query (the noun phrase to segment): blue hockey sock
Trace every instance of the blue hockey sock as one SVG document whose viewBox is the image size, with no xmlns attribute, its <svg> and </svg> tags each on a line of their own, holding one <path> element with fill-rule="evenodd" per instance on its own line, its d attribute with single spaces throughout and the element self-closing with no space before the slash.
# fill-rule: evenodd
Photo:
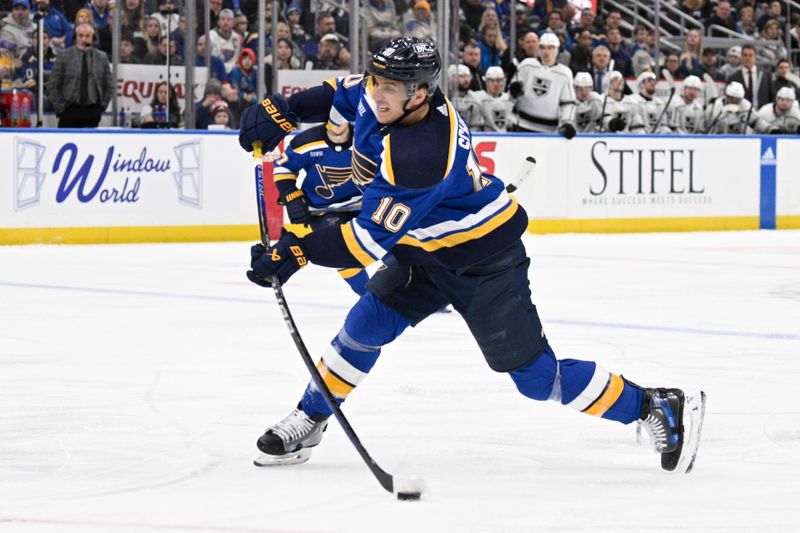
<svg viewBox="0 0 800 533">
<path fill-rule="evenodd" d="M 367 292 L 355 305 L 348 314 L 344 325 L 322 357 L 317 367 L 326 385 L 338 403 L 342 402 L 353 389 L 364 379 L 379 357 L 381 348 L 393 340 L 403 332 L 409 324 L 400 314 L 385 305 L 371 293 Z M 329 416 L 333 413 L 312 380 L 308 385 L 300 402 L 300 406 L 308 416 L 318 415 Z"/>
<path fill-rule="evenodd" d="M 604 369 L 593 362 L 570 359 L 556 360 L 552 350 L 549 346 L 541 356 L 525 368 L 510 372 L 511 377 L 520 392 L 526 396 L 536 400 L 553 400 L 585 413 L 626 424 L 639 419 L 643 393 L 641 389 Z"/>
</svg>

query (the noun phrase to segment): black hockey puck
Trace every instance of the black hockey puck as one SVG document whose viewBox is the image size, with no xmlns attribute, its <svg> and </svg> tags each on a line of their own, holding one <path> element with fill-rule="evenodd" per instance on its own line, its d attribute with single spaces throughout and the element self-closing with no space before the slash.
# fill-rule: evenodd
<svg viewBox="0 0 800 533">
<path fill-rule="evenodd" d="M 421 496 L 421 492 L 397 492 L 397 500 L 408 501 L 416 501 L 420 500 Z"/>
</svg>

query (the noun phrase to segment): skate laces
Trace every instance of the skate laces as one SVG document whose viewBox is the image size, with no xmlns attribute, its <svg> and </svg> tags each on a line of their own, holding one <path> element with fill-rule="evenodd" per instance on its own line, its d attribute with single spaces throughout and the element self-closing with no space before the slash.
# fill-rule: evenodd
<svg viewBox="0 0 800 533">
<path fill-rule="evenodd" d="M 651 445 L 656 453 L 662 453 L 670 448 L 671 445 L 677 443 L 677 435 L 674 435 L 671 429 L 676 427 L 676 421 L 670 407 L 667 399 L 654 392 L 651 401 L 650 411 L 645 418 L 639 420 L 637 426 L 637 443 L 644 445 Z"/>
<path fill-rule="evenodd" d="M 300 409 L 296 409 L 282 420 L 269 429 L 285 442 L 293 442 L 299 440 L 311 432 L 316 423 L 310 418 Z"/>
</svg>

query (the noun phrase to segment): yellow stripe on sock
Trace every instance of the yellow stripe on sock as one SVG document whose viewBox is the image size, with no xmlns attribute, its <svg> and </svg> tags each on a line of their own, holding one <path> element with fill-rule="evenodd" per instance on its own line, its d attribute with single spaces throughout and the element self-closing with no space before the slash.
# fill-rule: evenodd
<svg viewBox="0 0 800 533">
<path fill-rule="evenodd" d="M 354 388 L 354 386 L 350 385 L 334 374 L 328 369 L 323 360 L 320 360 L 317 366 L 325 384 L 333 395 L 338 398 L 344 399 Z"/>
<path fill-rule="evenodd" d="M 585 413 L 595 416 L 602 416 L 617 400 L 621 394 L 624 388 L 624 382 L 619 376 L 612 374 L 611 375 L 608 386 L 604 392 L 594 403 L 584 410 Z"/>
</svg>

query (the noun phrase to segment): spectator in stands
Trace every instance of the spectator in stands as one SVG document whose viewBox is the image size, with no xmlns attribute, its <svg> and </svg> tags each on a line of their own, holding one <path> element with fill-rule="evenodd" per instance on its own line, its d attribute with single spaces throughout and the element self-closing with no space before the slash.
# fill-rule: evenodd
<svg viewBox="0 0 800 533">
<path fill-rule="evenodd" d="M 517 44 L 514 57 L 512 61 L 510 46 L 501 54 L 500 65 L 506 76 L 506 79 L 511 79 L 515 73 L 520 62 L 529 57 L 538 57 L 538 35 L 534 30 L 529 30 L 518 34 Z"/>
<path fill-rule="evenodd" d="M 773 85 L 772 77 L 770 73 L 761 71 L 757 66 L 756 61 L 756 51 L 754 46 L 749 43 L 742 45 L 742 54 L 741 69 L 733 74 L 728 79 L 729 82 L 739 82 L 744 88 L 744 98 L 752 104 L 757 109 L 768 103 L 772 102 L 775 92 Z"/>
<path fill-rule="evenodd" d="M 146 17 L 144 24 L 145 28 L 144 37 L 144 42 L 145 46 L 143 50 L 138 45 L 136 53 L 141 58 L 148 54 L 156 54 L 158 51 L 158 46 L 161 36 L 161 26 L 159 20 L 153 17 Z"/>
<path fill-rule="evenodd" d="M 591 73 L 592 69 L 592 34 L 587 30 L 583 30 L 578 36 L 574 45 L 571 50 L 571 56 L 569 66 L 570 70 L 575 74 L 579 72 L 584 72 Z"/>
<path fill-rule="evenodd" d="M 621 13 L 617 10 L 613 9 L 608 12 L 606 17 L 604 34 L 607 36 L 610 29 L 619 29 L 621 34 L 625 38 L 630 38 L 630 33 L 626 29 L 621 26 L 622 20 Z"/>
<path fill-rule="evenodd" d="M 726 63 L 716 71 L 723 81 L 729 77 L 740 68 L 741 60 L 741 46 L 736 45 L 730 48 L 726 55 Z"/>
<path fill-rule="evenodd" d="M 761 50 L 764 56 L 773 62 L 779 59 L 784 59 L 788 58 L 788 52 L 780 36 L 780 31 L 777 20 L 773 19 L 769 19 L 765 24 L 759 36 L 759 41 L 767 45 Z"/>
<path fill-rule="evenodd" d="M 217 21 L 217 27 L 210 31 L 209 37 L 211 48 L 211 54 L 221 59 L 225 65 L 226 72 L 229 72 L 234 67 L 242 46 L 241 38 L 233 30 L 234 13 L 229 9 L 223 9 L 219 14 Z"/>
<path fill-rule="evenodd" d="M 431 19 L 431 8 L 428 0 L 417 0 L 414 5 L 413 10 L 413 18 L 406 23 L 406 33 L 411 36 L 421 39 L 435 42 L 436 34 L 436 29 L 433 25 Z"/>
<path fill-rule="evenodd" d="M 470 86 L 470 90 L 478 91 L 486 89 L 484 78 L 485 71 L 482 67 L 481 48 L 473 41 L 469 41 L 464 47 L 462 62 L 470 69 L 472 78 Z"/>
<path fill-rule="evenodd" d="M 175 89 L 165 81 L 157 84 L 155 88 L 153 97 L 149 103 L 142 108 L 140 115 L 140 127 L 145 128 L 180 128 L 183 124 L 180 108 Z"/>
<path fill-rule="evenodd" d="M 516 26 L 517 36 L 524 36 L 529 31 L 535 31 L 534 25 L 530 23 L 528 16 L 529 9 L 524 2 L 519 2 L 515 4 Z"/>
<path fill-rule="evenodd" d="M 755 12 L 752 6 L 747 5 L 740 8 L 738 12 L 739 18 L 736 27 L 736 31 L 748 37 L 755 38 L 758 32 L 756 23 L 755 22 Z"/>
<path fill-rule="evenodd" d="M 13 77 L 16 80 L 21 80 L 22 86 L 27 89 L 35 93 L 38 86 L 38 46 L 35 44 L 29 48 L 26 54 L 19 58 L 19 64 Z M 56 56 L 53 50 L 50 37 L 45 29 L 43 35 L 44 63 L 43 61 L 45 97 L 46 96 L 46 89 L 49 78 Z M 32 38 L 34 43 L 38 43 L 38 33 L 35 31 Z M 45 104 L 49 103 L 46 97 Z"/>
<path fill-rule="evenodd" d="M 224 64 L 220 58 L 211 54 L 210 59 L 209 77 L 217 80 L 220 82 L 226 82 L 228 79 Z M 206 35 L 200 35 L 197 40 L 196 53 L 196 66 L 205 66 Z"/>
<path fill-rule="evenodd" d="M 703 50 L 702 37 L 699 30 L 693 29 L 687 32 L 684 48 L 680 55 L 681 71 L 684 77 L 692 75 L 702 76 L 702 64 Z"/>
<path fill-rule="evenodd" d="M 482 15 L 478 31 L 478 37 L 482 36 L 483 32 L 488 28 L 494 28 L 498 30 L 499 40 L 497 45 L 505 47 L 505 42 L 503 38 L 503 33 L 499 21 L 498 13 L 493 9 L 486 9 Z"/>
<path fill-rule="evenodd" d="M 648 51 L 647 39 L 648 31 L 648 27 L 640 25 L 635 28 L 634 41 L 630 50 L 631 57 L 638 51 L 642 50 L 646 52 Z"/>
<path fill-rule="evenodd" d="M 389 41 L 400 36 L 401 34 L 398 24 L 398 19 L 393 0 L 369 0 L 368 4 L 361 9 L 366 23 L 367 29 L 369 50 L 374 53 Z"/>
<path fill-rule="evenodd" d="M 240 15 L 235 15 L 233 29 L 240 37 L 243 41 L 247 37 L 249 24 L 247 17 L 245 15 L 239 14 Z"/>
<path fill-rule="evenodd" d="M 94 19 L 91 11 L 87 8 L 81 8 L 76 12 L 74 26 L 76 27 L 80 24 L 90 24 L 94 28 L 95 26 Z"/>
<path fill-rule="evenodd" d="M 706 0 L 679 0 L 679 8 L 685 13 L 698 20 L 704 20 L 710 17 L 712 13 L 711 9 L 712 5 L 710 1 Z"/>
<path fill-rule="evenodd" d="M 294 70 L 301 69 L 303 64 L 301 62 L 294 54 L 294 44 L 290 39 L 284 38 L 279 38 L 275 49 L 278 62 L 278 67 L 281 69 L 287 69 Z M 273 55 L 271 54 L 266 58 L 266 62 L 272 66 Z"/>
<path fill-rule="evenodd" d="M 481 0 L 466 0 L 466 2 L 462 4 L 462 11 L 467 25 L 473 34 L 478 32 L 482 16 L 485 8 Z M 474 71 L 473 76 L 474 78 Z"/>
<path fill-rule="evenodd" d="M 219 80 L 215 78 L 211 78 L 206 83 L 202 100 L 195 103 L 195 120 L 197 129 L 208 129 L 208 125 L 212 123 L 211 107 L 214 103 L 222 98 L 222 86 Z"/>
<path fill-rule="evenodd" d="M 291 3 L 286 8 L 285 13 L 285 17 L 290 28 L 292 42 L 299 48 L 297 48 L 299 53 L 302 49 L 302 48 L 310 38 L 301 23 L 302 9 L 295 3 Z"/>
<path fill-rule="evenodd" d="M 313 39 L 309 40 L 303 47 L 303 53 L 307 60 L 313 62 L 318 53 L 318 44 L 324 35 L 331 34 L 335 34 L 335 18 L 329 12 L 323 11 L 317 14 L 316 32 L 317 31 Z"/>
<path fill-rule="evenodd" d="M 643 72 L 648 71 L 653 72 L 657 70 L 656 65 L 651 54 L 650 54 L 648 50 L 641 49 L 638 50 L 632 55 L 631 60 L 634 76 L 638 77 Z M 665 66 L 667 61 L 665 60 Z"/>
<path fill-rule="evenodd" d="M 141 64 L 142 60 L 135 53 L 135 45 L 133 33 L 127 30 L 122 30 L 120 37 L 120 55 L 119 57 L 120 63 L 127 64 Z"/>
<path fill-rule="evenodd" d="M 499 47 L 501 45 L 498 41 L 500 38 L 498 27 L 492 26 L 487 26 L 482 33 L 480 41 L 477 44 L 480 49 L 481 57 L 481 69 L 484 73 L 490 66 L 500 66 L 500 56 L 504 49 Z"/>
<path fill-rule="evenodd" d="M 782 6 L 781 2 L 777 0 L 773 0 L 769 5 L 769 8 L 758 18 L 757 25 L 759 29 L 759 33 L 762 33 L 768 21 L 774 19 L 780 26 L 785 25 L 785 18 L 782 14 Z"/>
<path fill-rule="evenodd" d="M 335 33 L 328 33 L 321 38 L 317 46 L 318 51 L 317 55 L 310 60 L 311 65 L 314 70 L 335 70 L 340 69 L 337 60 L 341 46 L 341 42 Z"/>
<path fill-rule="evenodd" d="M 577 41 L 577 35 L 584 31 L 588 31 L 594 40 L 599 32 L 596 23 L 596 16 L 593 9 L 589 7 L 581 9 L 581 12 L 578 24 L 572 29 L 573 38 Z"/>
<path fill-rule="evenodd" d="M 719 0 L 714 10 L 714 14 L 706 20 L 705 24 L 708 29 L 707 35 L 711 37 L 731 37 L 728 33 L 710 27 L 713 25 L 720 26 L 730 31 L 736 31 L 736 23 L 732 14 L 731 5 L 728 0 Z"/>
<path fill-rule="evenodd" d="M 63 49 L 73 44 L 73 28 L 63 13 L 54 7 L 50 6 L 50 0 L 37 0 L 32 13 L 41 12 L 46 13 L 43 19 L 43 26 L 50 38 L 50 43 L 54 48 Z"/>
<path fill-rule="evenodd" d="M 633 71 L 631 58 L 624 43 L 624 40 L 619 28 L 610 28 L 607 32 L 607 47 L 614 62 L 614 68 L 622 73 L 626 77 L 633 77 Z"/>
<path fill-rule="evenodd" d="M 211 124 L 217 126 L 221 126 L 226 130 L 232 130 L 232 119 L 228 104 L 223 100 L 218 100 L 212 104 L 210 111 L 211 119 Z"/>
<path fill-rule="evenodd" d="M 161 35 L 167 35 L 177 28 L 178 24 L 179 15 L 176 13 L 175 6 L 172 0 L 158 0 L 158 11 L 152 14 L 151 16 L 159 21 L 161 28 Z"/>
<path fill-rule="evenodd" d="M 12 12 L 2 20 L 3 25 L 0 29 L 0 40 L 13 40 L 16 44 L 17 57 L 23 56 L 32 44 L 32 35 L 35 29 L 30 12 L 30 5 L 28 0 L 13 0 L 12 6 Z"/>
<path fill-rule="evenodd" d="M 173 29 L 170 35 L 171 40 L 175 42 L 176 46 L 175 51 L 176 54 L 183 57 L 185 56 L 186 23 L 186 15 L 180 15 L 178 21 L 177 27 Z M 196 25 L 196 30 L 198 29 Z"/>
<path fill-rule="evenodd" d="M 124 4 L 122 10 L 121 27 L 133 33 L 144 31 L 144 6 L 142 0 L 124 0 Z"/>
<path fill-rule="evenodd" d="M 90 0 L 87 6 L 92 15 L 94 23 L 95 30 L 98 30 L 108 26 L 109 17 L 108 0 Z"/>
<path fill-rule="evenodd" d="M 592 62 L 593 66 L 590 72 L 593 80 L 593 90 L 600 94 L 606 94 L 608 85 L 608 79 L 611 71 L 610 67 L 611 55 L 609 50 L 605 45 L 600 45 L 594 48 L 592 55 Z"/>
<path fill-rule="evenodd" d="M 0 39 L 0 89 L 5 90 L 9 89 L 14 79 L 14 74 L 17 67 L 16 63 L 18 62 L 17 58 L 16 45 L 12 40 Z"/>
<path fill-rule="evenodd" d="M 540 22 L 539 30 L 541 31 L 546 26 L 549 15 L 552 11 L 562 10 L 569 4 L 569 0 L 549 0 L 545 1 L 535 2 L 531 13 L 538 18 Z"/>
<path fill-rule="evenodd" d="M 217 20 L 219 15 L 223 8 L 223 0 L 208 0 L 209 11 L 210 17 L 210 26 L 214 28 L 217 24 Z M 202 2 L 199 3 L 199 8 L 197 11 L 200 17 L 202 15 L 204 7 Z M 271 6 L 271 2 L 269 2 L 265 5 Z"/>
<path fill-rule="evenodd" d="M 707 74 L 713 79 L 717 81 L 723 81 L 725 79 L 719 71 L 719 59 L 716 51 L 709 49 L 703 50 L 703 55 L 699 72 L 695 73 L 698 77 L 703 77 L 704 74 Z"/>
<path fill-rule="evenodd" d="M 797 97 L 800 98 L 800 85 L 794 81 L 787 78 L 787 75 L 791 74 L 791 62 L 787 59 L 782 59 L 777 62 L 773 83 L 774 89 L 776 93 L 782 88 L 787 87 L 796 93 Z"/>
<path fill-rule="evenodd" d="M 541 34 L 548 31 L 557 35 L 560 37 L 562 34 L 565 36 L 563 49 L 570 50 L 573 46 L 574 42 L 571 35 L 567 32 L 565 22 L 562 13 L 559 11 L 552 11 L 548 16 L 547 27 L 539 33 Z"/>
<path fill-rule="evenodd" d="M 178 56 L 175 52 L 176 46 L 175 41 L 171 40 L 165 35 L 160 39 L 158 48 L 155 54 L 148 53 L 142 60 L 142 64 L 161 65 L 167 65 L 167 48 L 169 45 L 169 65 L 182 65 L 184 62 L 182 57 Z"/>
<path fill-rule="evenodd" d="M 669 75 L 673 78 L 683 78 L 684 76 L 680 69 L 680 60 L 678 55 L 674 53 L 669 53 L 666 58 L 665 64 L 661 68 L 661 77 L 667 78 Z"/>
<path fill-rule="evenodd" d="M 243 103 L 252 104 L 257 102 L 258 69 L 256 65 L 256 55 L 254 51 L 248 48 L 243 48 L 236 65 L 231 71 L 229 75 L 229 84 L 239 92 L 239 98 Z"/>
<path fill-rule="evenodd" d="M 795 50 L 800 49 L 800 13 L 795 12 L 791 15 L 796 16 L 795 23 L 793 27 L 790 31 L 791 43 L 791 47 Z M 795 53 L 794 56 L 793 61 L 798 62 L 797 56 L 800 56 L 800 53 Z"/>
<path fill-rule="evenodd" d="M 97 127 L 103 112 L 109 103 L 116 88 L 115 82 L 112 78 L 109 61 L 105 53 L 93 46 L 95 31 L 94 27 L 88 24 L 79 24 L 75 30 L 75 45 L 65 50 L 58 58 L 53 67 L 48 85 L 48 95 L 59 119 L 58 128 L 73 127 Z"/>
<path fill-rule="evenodd" d="M 250 105 L 239 99 L 239 94 L 237 90 L 229 84 L 227 83 L 222 84 L 222 99 L 227 103 L 230 115 L 230 124 L 233 129 L 239 129 L 241 112 Z"/>
</svg>

